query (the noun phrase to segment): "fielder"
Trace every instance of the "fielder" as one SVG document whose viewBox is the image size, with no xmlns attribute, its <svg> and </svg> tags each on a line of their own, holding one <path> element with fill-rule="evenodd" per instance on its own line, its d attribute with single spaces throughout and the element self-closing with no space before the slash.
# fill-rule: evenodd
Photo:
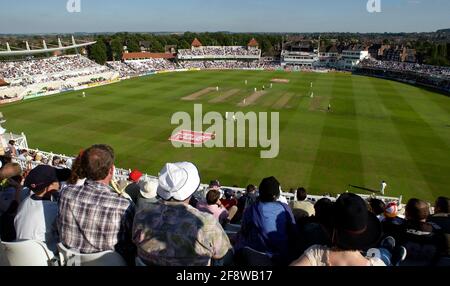
<svg viewBox="0 0 450 286">
<path fill-rule="evenodd" d="M 86 93 L 84 91 L 82 94 L 83 99 L 84 98 L 86 98 Z"/>
<path fill-rule="evenodd" d="M 381 186 L 381 191 L 380 191 L 383 196 L 385 195 L 385 192 L 387 187 L 387 183 L 384 181 L 382 181 Z"/>
</svg>

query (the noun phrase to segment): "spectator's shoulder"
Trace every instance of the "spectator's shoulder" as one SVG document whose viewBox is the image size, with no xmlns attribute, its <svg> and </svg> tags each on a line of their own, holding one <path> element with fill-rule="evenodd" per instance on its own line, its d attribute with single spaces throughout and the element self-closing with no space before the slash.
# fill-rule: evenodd
<svg viewBox="0 0 450 286">
<path fill-rule="evenodd" d="M 371 266 L 374 266 L 383 267 L 387 266 L 381 259 L 377 257 L 372 257 L 374 258 L 370 258 L 369 261 L 371 262 Z"/>
<path fill-rule="evenodd" d="M 196 217 L 197 217 L 203 226 L 204 229 L 209 230 L 216 230 L 217 226 L 221 224 L 219 222 L 212 214 L 205 212 L 203 212 L 190 206 L 189 207 L 189 211 Z"/>
<path fill-rule="evenodd" d="M 135 205 L 133 201 L 124 197 L 120 195 L 118 195 L 117 198 L 118 201 L 120 206 L 124 209 L 126 210 L 131 209 L 129 210 L 135 211 Z"/>
<path fill-rule="evenodd" d="M 317 262 L 320 261 L 326 260 L 325 254 L 328 249 L 326 246 L 318 245 L 314 245 L 310 247 L 304 252 L 304 256 L 308 258 L 308 259 L 312 265 L 317 265 Z"/>
<path fill-rule="evenodd" d="M 207 222 L 214 218 L 215 217 L 211 214 L 201 210 L 208 207 L 204 204 L 200 203 L 199 204 L 198 208 L 195 208 L 189 205 L 188 207 L 187 205 L 187 211 L 189 212 L 201 220 Z M 199 208 L 201 209 L 198 209 Z"/>
<path fill-rule="evenodd" d="M 80 193 L 81 188 L 80 186 L 72 185 L 66 185 L 60 190 L 59 195 L 59 201 L 63 201 L 69 199 L 69 200 L 75 197 L 80 195 L 79 191 Z"/>
</svg>

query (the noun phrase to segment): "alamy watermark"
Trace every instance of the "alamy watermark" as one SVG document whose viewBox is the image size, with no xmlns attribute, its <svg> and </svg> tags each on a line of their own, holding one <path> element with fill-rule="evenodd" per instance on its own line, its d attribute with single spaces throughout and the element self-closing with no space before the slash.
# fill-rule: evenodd
<svg viewBox="0 0 450 286">
<path fill-rule="evenodd" d="M 68 0 L 66 6 L 67 11 L 70 13 L 80 13 L 81 11 L 81 0 Z"/>
<path fill-rule="evenodd" d="M 242 112 L 228 112 L 224 114 L 217 112 L 209 112 L 203 115 L 203 106 L 200 104 L 194 104 L 194 119 L 188 112 L 178 112 L 174 114 L 171 119 L 171 125 L 179 125 L 173 132 L 170 140 L 175 148 L 258 148 L 265 149 L 260 152 L 261 159 L 272 159 L 278 156 L 280 148 L 280 118 L 278 112 L 258 112 L 249 112 L 245 114 Z M 204 124 L 210 126 L 207 130 L 203 131 Z"/>
<path fill-rule="evenodd" d="M 381 0 L 368 0 L 367 5 L 367 11 L 370 13 L 381 13 L 382 11 L 381 4 Z"/>
</svg>

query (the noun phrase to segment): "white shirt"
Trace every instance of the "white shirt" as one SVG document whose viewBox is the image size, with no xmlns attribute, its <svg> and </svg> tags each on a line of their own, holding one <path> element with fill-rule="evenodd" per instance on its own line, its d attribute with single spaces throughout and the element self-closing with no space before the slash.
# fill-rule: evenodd
<svg viewBox="0 0 450 286">
<path fill-rule="evenodd" d="M 82 179 L 78 179 L 75 185 L 78 186 L 83 186 L 85 184 L 86 180 L 86 178 Z"/>
<path fill-rule="evenodd" d="M 278 202 L 281 202 L 285 204 L 288 204 L 287 198 L 281 195 L 278 200 Z"/>
<path fill-rule="evenodd" d="M 26 157 L 22 154 L 21 154 L 19 155 L 18 155 L 17 159 L 22 161 L 26 161 Z"/>
<path fill-rule="evenodd" d="M 57 203 L 52 201 L 35 199 L 35 196 L 30 196 L 23 201 L 19 207 L 18 212 L 15 218 L 14 223 L 18 240 L 35 240 L 48 243 L 47 244 L 50 250 L 56 249 L 57 237 L 56 224 L 56 220 L 58 208 Z"/>
</svg>

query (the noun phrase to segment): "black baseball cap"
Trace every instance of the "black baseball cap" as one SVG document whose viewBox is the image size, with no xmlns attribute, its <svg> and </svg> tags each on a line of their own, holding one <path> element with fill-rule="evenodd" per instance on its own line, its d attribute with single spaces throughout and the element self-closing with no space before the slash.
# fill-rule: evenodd
<svg viewBox="0 0 450 286">
<path fill-rule="evenodd" d="M 55 168 L 47 165 L 40 165 L 35 168 L 31 170 L 27 177 L 26 177 L 24 185 L 34 192 L 38 192 L 43 190 L 55 182 L 59 182 L 56 172 Z"/>
</svg>

